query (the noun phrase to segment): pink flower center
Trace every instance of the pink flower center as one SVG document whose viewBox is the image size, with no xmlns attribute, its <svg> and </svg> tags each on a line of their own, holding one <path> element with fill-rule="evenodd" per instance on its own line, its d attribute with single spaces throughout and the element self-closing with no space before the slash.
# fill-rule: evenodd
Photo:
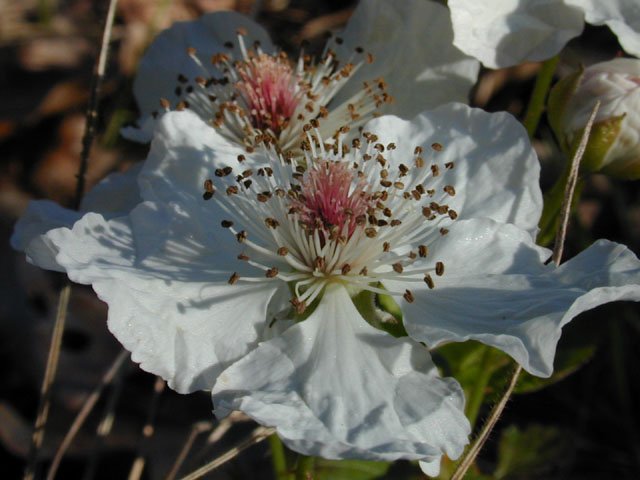
<svg viewBox="0 0 640 480">
<path fill-rule="evenodd" d="M 262 130 L 271 129 L 277 136 L 286 128 L 302 97 L 305 89 L 296 89 L 296 78 L 286 58 L 272 56 L 263 53 L 248 60 L 238 67 L 237 71 L 241 79 L 236 85 L 236 89 L 247 105 L 252 125 L 256 128 Z"/>
<path fill-rule="evenodd" d="M 368 210 L 374 203 L 368 191 L 369 184 L 364 180 L 360 179 L 354 183 L 354 174 L 350 164 L 343 162 L 334 162 L 323 160 L 316 160 L 302 181 L 300 194 L 292 206 L 299 212 L 301 222 L 310 230 L 319 230 L 328 234 L 331 239 L 333 234 L 343 236 L 348 239 L 363 222 L 359 218 L 363 220 Z M 320 236 L 323 241 L 327 239 L 324 234 Z"/>
</svg>

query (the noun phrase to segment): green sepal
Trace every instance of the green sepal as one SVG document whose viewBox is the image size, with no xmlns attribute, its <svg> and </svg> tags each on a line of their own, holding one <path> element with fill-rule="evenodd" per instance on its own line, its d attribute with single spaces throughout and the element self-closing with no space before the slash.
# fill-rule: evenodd
<svg viewBox="0 0 640 480">
<path fill-rule="evenodd" d="M 555 86 L 550 90 L 547 107 L 547 116 L 550 124 L 564 152 L 568 153 L 568 146 L 565 141 L 562 127 L 563 123 L 563 117 L 568 103 L 577 89 L 584 73 L 584 66 L 581 65 L 579 70 L 557 82 Z"/>
<path fill-rule="evenodd" d="M 376 294 L 367 290 L 363 290 L 353 297 L 352 300 L 356 308 L 366 321 L 376 328 L 385 331 L 395 337 L 404 337 L 408 335 L 404 327 L 402 313 L 400 308 L 391 296 Z M 380 285 L 377 285 L 378 288 L 385 288 Z"/>
<path fill-rule="evenodd" d="M 607 164 L 606 159 L 609 152 L 619 135 L 622 128 L 622 124 L 626 115 L 626 114 L 608 118 L 595 123 L 594 124 L 590 133 L 586 149 L 580 163 L 581 172 L 597 172 L 603 169 Z M 584 129 L 573 132 L 572 136 L 573 140 L 569 146 L 569 154 L 568 159 L 572 158 L 579 145 Z"/>
</svg>

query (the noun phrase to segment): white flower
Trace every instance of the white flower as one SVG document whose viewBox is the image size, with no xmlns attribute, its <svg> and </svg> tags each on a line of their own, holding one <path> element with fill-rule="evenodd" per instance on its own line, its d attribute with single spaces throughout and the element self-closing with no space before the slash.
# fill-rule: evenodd
<svg viewBox="0 0 640 480">
<path fill-rule="evenodd" d="M 444 452 L 452 459 L 460 456 L 469 432 L 461 389 L 453 379 L 440 379 L 425 347 L 473 338 L 505 350 L 532 374 L 549 376 L 561 327 L 582 311 L 615 299 L 640 299 L 640 263 L 626 247 L 603 240 L 559 268 L 543 265 L 551 252 L 534 244 L 541 207 L 537 160 L 523 129 L 509 114 L 490 114 L 452 103 L 408 121 L 388 115 L 368 122 L 358 140 L 335 148 L 316 143 L 318 131 L 308 127 L 305 158 L 279 156 L 262 145 L 250 156 L 189 112 L 168 113 L 159 120 L 147 161 L 138 179 L 142 202 L 127 215 L 112 219 L 88 212 L 71 227 L 51 230 L 44 236 L 58 253 L 55 259 L 75 282 L 90 284 L 109 306 L 109 328 L 145 369 L 166 378 L 172 388 L 184 392 L 213 387 L 213 404 L 218 416 L 239 408 L 262 424 L 277 426 L 279 436 L 295 451 L 329 458 L 416 459 L 432 474 Z M 385 315 L 366 298 L 380 293 L 393 295 L 402 308 L 407 336 L 396 338 L 378 328 Z"/>
<path fill-rule="evenodd" d="M 327 45 L 340 63 L 322 63 L 306 68 L 304 62 L 292 67 L 273 45 L 264 28 L 237 12 L 217 12 L 205 15 L 196 21 L 177 23 L 157 37 L 141 60 L 133 91 L 141 109 L 140 128 L 129 127 L 122 130 L 125 137 L 145 142 L 151 139 L 155 118 L 163 111 L 159 99 L 165 99 L 173 108 L 185 102 L 209 124 L 220 111 L 224 114 L 217 130 L 234 142 L 253 143 L 259 127 L 268 128 L 270 135 L 279 137 L 280 148 L 299 147 L 304 122 L 296 118 L 301 112 L 307 120 L 327 114 L 320 124 L 323 137 L 329 139 L 338 128 L 346 123 L 354 127 L 388 108 L 404 118 L 410 118 L 422 110 L 450 101 L 465 101 L 478 73 L 479 63 L 463 54 L 452 45 L 453 32 L 447 10 L 440 5 L 422 0 L 391 2 L 380 0 L 363 0 L 354 12 L 345 30 Z M 30 202 L 16 227 L 12 247 L 39 255 L 33 262 L 49 269 L 62 270 L 55 262 L 56 250 L 43 235 L 53 228 L 72 225 L 81 215 L 47 200 Z M 82 211 L 93 211 L 110 216 L 118 212 L 124 215 L 139 202 L 139 194 L 135 179 L 140 166 L 121 175 L 117 174 L 104 180 L 101 186 L 91 190 L 81 206 Z M 230 83 L 211 80 L 222 78 L 222 73 L 211 62 L 213 57 L 230 69 L 225 77 L 238 80 Z M 253 117 L 247 105 L 266 105 L 270 118 L 257 110 Z M 263 95 L 265 84 L 275 88 L 276 96 Z M 371 94 L 365 93 L 364 82 L 370 82 Z M 311 90 L 317 97 L 311 102 L 307 96 Z M 388 92 L 393 92 L 394 104 L 389 103 Z M 31 242 L 48 244 L 29 248 Z M 232 59 L 243 59 L 239 64 L 231 64 Z M 331 77 L 326 86 L 322 76 Z M 217 97 L 213 103 L 209 97 L 214 93 Z M 306 108 L 309 103 L 313 104 L 311 113 Z"/>
<path fill-rule="evenodd" d="M 640 56 L 640 13 L 636 0 L 487 0 L 480 2 L 472 0 L 451 0 L 447 3 L 451 11 L 454 33 L 454 44 L 464 52 L 478 59 L 489 68 L 501 68 L 518 64 L 524 61 L 538 61 L 547 59 L 558 53 L 570 39 L 579 35 L 584 27 L 584 21 L 594 25 L 607 25 L 617 36 L 623 48 L 630 54 Z"/>
<path fill-rule="evenodd" d="M 316 58 L 301 52 L 300 59 L 292 61 L 275 47 L 262 27 L 236 12 L 216 12 L 205 15 L 196 21 L 177 23 L 157 37 L 141 60 L 134 85 L 134 91 L 141 111 L 140 128 L 125 128 L 122 135 L 138 141 L 150 141 L 154 117 L 167 109 L 190 108 L 227 138 L 251 147 L 257 135 L 268 133 L 276 139 L 283 150 L 297 148 L 302 138 L 301 127 L 313 118 L 319 118 L 322 136 L 328 139 L 346 122 L 353 128 L 363 124 L 375 115 L 392 112 L 409 119 L 420 111 L 451 101 L 466 101 L 469 90 L 476 81 L 479 65 L 477 61 L 464 55 L 452 45 L 453 32 L 447 10 L 441 5 L 423 0 L 405 0 L 398 2 L 383 0 L 362 0 L 354 12 L 345 30 L 338 36 L 330 39 L 321 58 Z"/>
</svg>

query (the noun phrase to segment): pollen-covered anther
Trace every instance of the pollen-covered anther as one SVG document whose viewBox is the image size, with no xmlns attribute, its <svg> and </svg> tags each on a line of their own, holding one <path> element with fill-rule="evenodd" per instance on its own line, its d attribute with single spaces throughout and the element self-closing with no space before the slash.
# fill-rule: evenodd
<svg viewBox="0 0 640 480">
<path fill-rule="evenodd" d="M 273 278 L 277 276 L 279 272 L 279 271 L 278 267 L 274 267 L 269 269 L 265 272 L 265 276 L 268 278 Z"/>
<path fill-rule="evenodd" d="M 289 253 L 289 249 L 285 246 L 283 246 L 279 248 L 278 247 L 277 254 L 280 256 L 285 256 Z"/>
<path fill-rule="evenodd" d="M 248 234 L 244 229 L 236 234 L 236 239 L 238 243 L 242 243 L 247 239 L 248 235 Z"/>
<path fill-rule="evenodd" d="M 400 274 L 403 272 L 403 265 L 398 262 L 392 265 L 393 270 L 397 273 Z"/>
<path fill-rule="evenodd" d="M 240 277 L 237 272 L 234 272 L 231 276 L 228 281 L 228 283 L 232 285 L 235 284 Z"/>
<path fill-rule="evenodd" d="M 416 300 L 415 299 L 411 291 L 407 289 L 404 294 L 403 297 L 407 302 L 412 303 Z"/>
<path fill-rule="evenodd" d="M 307 306 L 305 301 L 301 301 L 297 298 L 295 297 L 290 300 L 290 301 L 296 312 L 296 313 L 301 314 L 306 310 Z"/>
<path fill-rule="evenodd" d="M 439 152 L 443 150 L 443 146 L 439 143 L 438 142 L 434 142 L 433 144 L 432 142 L 431 148 L 436 151 Z"/>
<path fill-rule="evenodd" d="M 425 282 L 429 289 L 433 289 L 435 286 L 435 284 L 430 274 L 426 274 L 424 278 L 424 282 Z"/>
<path fill-rule="evenodd" d="M 445 269 L 443 262 L 437 262 L 435 266 L 435 271 L 436 275 L 441 276 L 444 274 L 444 267 Z"/>
</svg>

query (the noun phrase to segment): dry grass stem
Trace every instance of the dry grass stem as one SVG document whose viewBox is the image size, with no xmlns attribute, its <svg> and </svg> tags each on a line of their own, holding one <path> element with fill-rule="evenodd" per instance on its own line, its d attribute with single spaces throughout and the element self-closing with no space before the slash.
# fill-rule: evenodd
<svg viewBox="0 0 640 480">
<path fill-rule="evenodd" d="M 128 357 L 128 352 L 124 349 L 116 358 L 103 377 L 101 382 L 89 396 L 74 420 L 57 451 L 47 475 L 47 480 L 53 480 L 61 461 L 76 435 L 95 406 L 105 387 L 111 383 L 125 361 Z"/>
<path fill-rule="evenodd" d="M 166 385 L 165 381 L 161 377 L 157 377 L 154 385 L 154 389 L 147 415 L 147 419 L 142 431 L 143 435 L 138 454 L 133 464 L 128 477 L 128 480 L 139 480 L 143 471 L 146 462 L 145 457 L 146 450 L 150 439 L 153 435 L 154 431 L 154 423 L 159 401 L 160 395 L 164 390 Z"/>
<path fill-rule="evenodd" d="M 43 442 L 45 429 L 48 417 L 51 395 L 51 389 L 57 370 L 69 299 L 71 291 L 71 285 L 68 280 L 60 293 L 57 314 L 50 345 L 35 423 L 24 478 L 26 480 L 32 480 L 35 474 L 39 450 Z M 99 90 L 106 66 L 107 50 L 115 15 L 116 0 L 110 0 L 108 12 L 106 17 L 99 58 L 97 62 L 92 81 L 90 101 L 87 109 L 85 135 L 83 139 L 83 146 L 74 202 L 74 208 L 78 210 L 84 191 L 84 176 L 86 172 L 89 154 L 95 131 Z"/>
<path fill-rule="evenodd" d="M 199 435 L 212 429 L 213 425 L 209 422 L 198 422 L 193 425 L 189 435 L 185 443 L 165 480 L 173 480 L 177 474 L 193 445 L 198 435 Z"/>
<path fill-rule="evenodd" d="M 180 480 L 195 480 L 201 478 L 209 472 L 217 468 L 228 461 L 234 458 L 246 449 L 263 440 L 275 432 L 275 428 L 259 427 L 252 432 L 250 437 L 229 450 L 209 463 L 189 474 L 181 478 Z"/>
</svg>

